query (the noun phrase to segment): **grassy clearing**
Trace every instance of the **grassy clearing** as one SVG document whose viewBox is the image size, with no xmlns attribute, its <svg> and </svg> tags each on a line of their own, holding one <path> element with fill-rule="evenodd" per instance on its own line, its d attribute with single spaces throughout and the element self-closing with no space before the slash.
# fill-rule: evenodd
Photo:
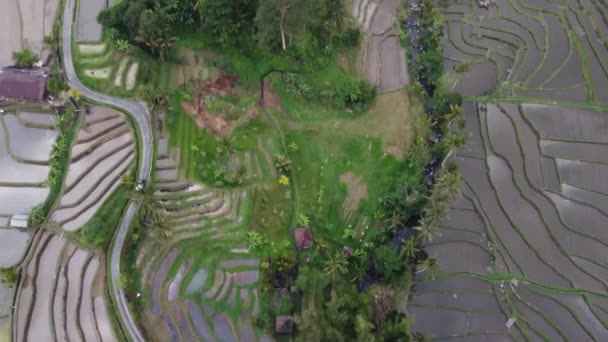
<svg viewBox="0 0 608 342">
<path fill-rule="evenodd" d="M 238 177 L 239 171 L 231 167 L 230 158 L 239 158 L 239 165 L 247 168 L 244 153 L 249 152 L 259 164 L 264 164 L 265 157 L 273 158 L 274 150 L 261 151 L 256 147 L 258 137 L 263 136 L 276 140 L 277 136 L 267 119 L 262 114 L 245 126 L 238 128 L 232 136 L 230 141 L 232 152 L 228 154 L 221 146 L 222 140 L 196 125 L 194 118 L 185 113 L 181 105 L 181 95 L 175 94 L 170 97 L 170 106 L 173 110 L 168 112 L 168 129 L 170 133 L 170 145 L 180 148 L 180 171 L 184 177 L 208 183 L 220 187 L 227 185 L 236 186 L 244 184 L 243 177 Z M 247 98 L 239 101 L 250 102 L 252 98 Z M 251 173 L 255 171 L 250 168 L 246 171 Z M 264 174 L 269 174 L 269 170 L 265 169 Z"/>
</svg>

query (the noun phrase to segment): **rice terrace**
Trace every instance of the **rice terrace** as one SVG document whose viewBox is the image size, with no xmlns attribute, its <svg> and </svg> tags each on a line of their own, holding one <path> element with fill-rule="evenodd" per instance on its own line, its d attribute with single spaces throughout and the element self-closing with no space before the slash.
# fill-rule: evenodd
<svg viewBox="0 0 608 342">
<path fill-rule="evenodd" d="M 603 0 L 8 0 L 0 8 L 0 269 L 0 342 L 43 341 L 366 341 L 608 341 L 608 29 L 608 4 Z"/>
</svg>

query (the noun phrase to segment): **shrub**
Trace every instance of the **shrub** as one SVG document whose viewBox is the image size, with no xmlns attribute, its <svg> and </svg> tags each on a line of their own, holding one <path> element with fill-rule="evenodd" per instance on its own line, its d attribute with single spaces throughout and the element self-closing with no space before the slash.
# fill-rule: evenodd
<svg viewBox="0 0 608 342">
<path fill-rule="evenodd" d="M 16 283 L 18 279 L 18 272 L 16 268 L 15 267 L 11 267 L 9 268 L 0 268 L 0 275 L 5 279 L 2 279 L 2 283 L 10 284 L 12 285 Z"/>
<path fill-rule="evenodd" d="M 435 88 L 438 85 L 443 74 L 443 63 L 444 59 L 442 55 L 438 51 L 434 50 L 427 51 L 423 51 L 419 56 L 419 61 L 421 69 L 420 75 L 423 83 L 430 87 L 431 93 Z"/>
<path fill-rule="evenodd" d="M 346 75 L 336 81 L 335 92 L 335 97 L 336 105 L 341 108 L 348 108 L 356 112 L 362 111 L 366 109 L 376 95 L 376 89 L 372 84 L 364 80 L 357 80 L 350 76 Z"/>
<path fill-rule="evenodd" d="M 435 91 L 431 100 L 432 105 L 433 109 L 433 114 L 436 116 L 442 115 L 450 112 L 450 106 L 454 106 L 458 107 L 462 106 L 462 97 L 460 94 L 447 91 L 447 90 L 442 87 L 438 87 Z"/>
<path fill-rule="evenodd" d="M 68 88 L 67 84 L 57 75 L 53 75 L 49 78 L 48 85 L 48 89 L 51 93 L 56 94 L 58 94 L 62 92 L 62 91 L 66 91 Z"/>
<path fill-rule="evenodd" d="M 337 40 L 340 44 L 341 45 L 345 47 L 357 47 L 360 41 L 361 34 L 359 30 L 355 28 L 350 28 L 343 31 L 337 36 Z"/>
<path fill-rule="evenodd" d="M 31 68 L 39 59 L 38 55 L 35 54 L 30 48 L 25 48 L 18 51 L 12 52 L 12 59 L 16 66 L 20 68 Z"/>
</svg>

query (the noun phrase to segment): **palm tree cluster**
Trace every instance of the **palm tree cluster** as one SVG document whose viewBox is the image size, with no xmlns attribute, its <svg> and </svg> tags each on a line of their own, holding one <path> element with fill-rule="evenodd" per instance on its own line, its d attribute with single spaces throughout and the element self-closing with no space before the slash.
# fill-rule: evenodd
<svg viewBox="0 0 608 342">
<path fill-rule="evenodd" d="M 166 211 L 162 207 L 154 195 L 154 190 L 150 187 L 146 187 L 143 191 L 134 193 L 135 200 L 141 201 L 141 206 L 138 215 L 138 223 L 146 235 L 149 236 L 155 240 L 165 243 L 171 238 L 172 234 L 169 223 L 169 217 Z"/>
<path fill-rule="evenodd" d="M 447 167 L 440 170 L 433 190 L 428 198 L 428 203 L 423 212 L 423 214 L 418 226 L 414 229 L 418 230 L 420 239 L 424 242 L 428 242 L 432 241 L 433 237 L 440 234 L 436 228 L 446 217 L 449 210 L 447 202 L 461 194 L 460 187 L 462 179 L 455 168 L 451 167 Z"/>
</svg>

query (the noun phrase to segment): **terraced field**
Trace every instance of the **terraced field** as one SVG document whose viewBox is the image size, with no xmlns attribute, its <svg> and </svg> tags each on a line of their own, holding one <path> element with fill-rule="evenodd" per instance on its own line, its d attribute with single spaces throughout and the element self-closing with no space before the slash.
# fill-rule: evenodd
<svg viewBox="0 0 608 342">
<path fill-rule="evenodd" d="M 14 335 L 16 341 L 47 341 L 51 340 L 64 341 L 117 341 L 112 328 L 105 297 L 105 268 L 103 256 L 99 253 L 79 249 L 66 239 L 41 229 L 34 239 L 30 252 L 23 267 L 23 279 L 16 298 L 17 309 L 14 318 L 13 326 L 16 331 Z"/>
<path fill-rule="evenodd" d="M 468 96 L 475 96 L 495 93 L 501 96 L 514 96 L 552 100 L 599 103 L 608 105 L 608 7 L 604 0 L 568 0 L 558 1 L 536 0 L 501 0 L 489 2 L 488 8 L 478 7 L 478 1 L 459 0 L 455 1 L 440 1 L 444 6 L 443 11 L 446 21 L 446 39 L 444 43 L 444 53 L 448 61 L 445 65 L 446 71 L 452 74 L 456 90 Z M 471 61 L 471 70 L 460 77 L 455 75 L 454 66 L 463 61 Z"/>
<path fill-rule="evenodd" d="M 96 18 L 101 11 L 107 7 L 110 1 L 108 0 L 80 0 L 79 3 L 76 24 L 77 24 L 76 31 L 76 37 L 78 42 L 96 42 L 101 40 L 102 36 L 102 25 L 98 23 Z"/>
<path fill-rule="evenodd" d="M 608 121 L 605 113 L 586 110 L 527 104 L 465 104 L 465 117 L 471 137 L 469 146 L 458 153 L 455 160 L 464 179 L 461 195 L 453 201 L 448 219 L 440 226 L 441 236 L 426 246 L 427 253 L 438 257 L 440 274 L 434 282 L 421 272 L 420 282 L 414 287 L 409 310 L 414 320 L 413 330 L 437 338 L 462 338 L 494 341 L 512 339 L 583 341 L 604 341 L 608 339 L 608 235 L 608 188 L 605 181 L 608 162 Z"/>
<path fill-rule="evenodd" d="M 0 245 L 0 267 L 10 267 L 19 263 L 25 252 L 28 245 L 29 235 L 26 230 L 28 215 L 33 207 L 44 202 L 50 191 L 45 183 L 50 170 L 50 153 L 58 133 L 54 128 L 53 114 L 47 113 L 36 113 L 21 112 L 17 113 L 6 113 L 0 116 L 0 187 Z"/>
<path fill-rule="evenodd" d="M 124 175 L 129 173 L 133 167 L 136 160 L 136 154 L 132 131 L 124 116 L 115 110 L 102 107 L 93 106 L 85 117 L 72 150 L 70 167 L 65 182 L 65 189 L 58 206 L 50 218 L 63 229 L 70 232 L 77 231 L 89 221 L 104 202 L 119 185 Z"/>
<path fill-rule="evenodd" d="M 101 41 L 101 36 L 98 41 L 94 42 L 78 43 L 78 65 L 81 71 L 81 76 L 91 79 L 104 88 L 110 89 L 115 88 L 121 90 L 132 91 L 137 85 L 137 80 L 139 69 L 139 62 L 129 55 L 119 53 L 110 48 L 108 43 Z"/>
<path fill-rule="evenodd" d="M 365 35 L 364 40 L 364 50 L 362 62 L 367 79 L 373 84 L 377 85 L 382 92 L 401 88 L 409 83 L 409 77 L 405 52 L 401 47 L 399 40 L 399 33 L 396 26 L 395 15 L 400 0 L 352 0 L 352 15 L 361 30 Z"/>
<path fill-rule="evenodd" d="M 252 322 L 259 313 L 261 304 L 259 296 L 259 261 L 244 246 L 244 233 L 247 229 L 252 197 L 251 191 L 247 188 L 229 190 L 217 189 L 187 181 L 179 176 L 177 161 L 180 157 L 180 151 L 175 149 L 169 150 L 167 138 L 162 135 L 159 141 L 155 198 L 165 216 L 170 233 L 165 241 L 157 238 L 147 239 L 141 248 L 137 262 L 145 283 L 144 295 L 145 311 L 144 318 L 146 330 L 156 336 L 155 340 L 253 341 L 258 340 L 257 333 Z"/>
</svg>

